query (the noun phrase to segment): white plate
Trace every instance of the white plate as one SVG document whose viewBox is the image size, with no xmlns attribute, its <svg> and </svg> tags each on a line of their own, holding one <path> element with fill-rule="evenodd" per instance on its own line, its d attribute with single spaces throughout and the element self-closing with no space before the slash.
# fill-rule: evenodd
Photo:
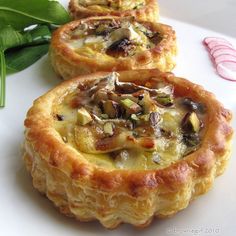
<svg viewBox="0 0 236 236">
<path fill-rule="evenodd" d="M 61 82 L 55 75 L 49 63 L 48 58 L 44 58 L 26 70 L 7 78 L 7 90 L 6 107 L 0 110 L 0 182 L 1 190 L 0 201 L 1 205 L 0 216 L 0 234 L 8 236 L 29 236 L 46 235 L 55 236 L 74 235 L 78 236 L 97 235 L 156 235 L 179 235 L 184 236 L 191 235 L 217 235 L 232 236 L 236 235 L 235 219 L 236 215 L 236 173 L 235 169 L 236 159 L 232 158 L 225 174 L 217 179 L 213 188 L 205 195 L 192 202 L 189 207 L 176 215 L 172 218 L 163 220 L 155 220 L 149 228 L 140 231 L 128 225 L 123 225 L 113 231 L 104 230 L 98 223 L 81 223 L 60 214 L 47 199 L 41 196 L 32 186 L 31 180 L 23 165 L 20 148 L 23 138 L 23 123 L 26 113 L 34 99 Z M 236 114 L 236 84 L 222 79 L 215 73 L 207 52 L 201 42 L 205 36 L 222 36 L 228 39 L 236 46 L 236 39 L 211 31 L 203 27 L 210 28 L 235 37 L 231 31 L 227 31 L 227 27 L 231 28 L 236 26 L 233 22 L 234 14 L 229 18 L 232 8 L 236 9 L 236 2 L 230 1 L 220 1 L 220 11 L 221 19 L 215 18 L 216 6 L 208 3 L 216 4 L 217 0 L 204 1 L 207 8 L 203 7 L 202 1 L 184 1 L 164 0 L 160 2 L 161 12 L 169 17 L 161 20 L 171 25 L 175 28 L 178 36 L 179 50 L 178 64 L 175 70 L 176 74 L 203 85 L 207 89 L 215 93 L 220 101 L 221 101 Z M 225 22 L 225 31 L 220 27 Z M 233 125 L 236 129 L 236 122 L 234 118 Z M 183 23 L 187 19 L 191 24 Z M 236 156 L 235 147 L 232 156 Z M 192 25 L 197 24 L 203 28 Z M 65 5 L 68 1 L 62 1 Z M 180 21 L 173 19 L 178 17 Z M 206 20 L 210 19 L 211 24 Z M 195 8 L 197 11 L 193 15 Z M 215 22 L 211 21 L 214 17 Z"/>
</svg>

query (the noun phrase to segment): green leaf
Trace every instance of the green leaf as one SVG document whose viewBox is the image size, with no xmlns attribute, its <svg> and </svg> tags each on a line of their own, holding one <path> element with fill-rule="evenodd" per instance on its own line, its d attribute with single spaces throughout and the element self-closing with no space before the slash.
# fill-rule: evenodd
<svg viewBox="0 0 236 236">
<path fill-rule="evenodd" d="M 27 42 L 27 45 L 32 45 L 45 43 L 50 41 L 51 37 L 51 32 L 48 27 L 49 26 L 44 25 L 40 25 L 34 28 L 35 29 L 25 31 L 23 34 Z"/>
<path fill-rule="evenodd" d="M 44 45 L 39 45 L 27 47 L 9 51 L 8 50 L 5 54 L 6 61 L 7 73 L 13 73 L 21 71 L 33 64 L 48 52 L 49 44 L 42 44 Z"/>
<path fill-rule="evenodd" d="M 5 105 L 5 99 L 6 81 L 5 83 L 6 77 L 6 72 L 5 57 L 4 53 L 6 49 L 14 47 L 16 47 L 25 43 L 26 43 L 26 39 L 23 35 L 16 31 L 10 26 L 7 26 L 0 28 L 0 69 L 1 73 L 0 82 L 0 107 L 4 107 Z"/>
<path fill-rule="evenodd" d="M 5 60 L 4 51 L 0 50 L 0 66 L 1 70 L 0 79 L 0 107 L 4 107 L 5 105 L 5 98 L 6 82 L 6 73 Z"/>
<path fill-rule="evenodd" d="M 22 30 L 26 27 L 30 25 L 37 24 L 46 23 L 59 25 L 67 23 L 70 19 L 68 12 L 64 9 L 62 5 L 56 1 L 44 0 L 0 0 L 0 27 L 3 27 L 5 25 L 9 25 L 13 26 L 16 30 Z"/>
<path fill-rule="evenodd" d="M 15 30 L 10 26 L 6 26 L 0 29 L 0 60 L 1 58 L 0 69 L 1 74 L 0 81 L 0 107 L 4 107 L 5 103 L 5 87 L 6 67 L 7 64 L 7 72 L 12 73 L 20 71 L 26 68 L 31 65 L 39 59 L 48 52 L 48 44 L 44 45 L 33 46 L 31 45 L 35 45 L 49 42 L 51 38 L 51 32 L 47 26 L 39 26 L 31 30 L 26 31 L 22 34 Z M 18 46 L 27 46 L 27 45 L 32 47 L 27 47 L 21 48 Z M 5 56 L 3 55 L 5 51 Z"/>
<path fill-rule="evenodd" d="M 0 49 L 3 51 L 9 48 L 16 47 L 20 45 L 22 45 L 26 43 L 27 42 L 27 38 L 23 36 L 23 35 L 16 31 L 10 26 L 6 26 L 2 28 L 0 28 Z"/>
<path fill-rule="evenodd" d="M 0 29 L 0 49 L 4 51 L 5 50 L 16 47 L 21 46 L 32 45 L 46 43 L 50 41 L 51 37 L 51 33 L 49 29 L 46 25 L 42 25 L 44 26 L 38 26 L 31 30 L 24 31 L 21 35 L 21 33 L 15 30 L 10 26 L 6 26 Z"/>
</svg>

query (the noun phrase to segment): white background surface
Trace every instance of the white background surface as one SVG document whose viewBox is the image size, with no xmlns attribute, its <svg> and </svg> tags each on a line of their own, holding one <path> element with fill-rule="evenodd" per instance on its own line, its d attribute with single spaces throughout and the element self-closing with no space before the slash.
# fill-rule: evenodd
<svg viewBox="0 0 236 236">
<path fill-rule="evenodd" d="M 7 78 L 7 89 L 6 108 L 0 110 L 0 185 L 1 189 L 0 200 L 1 205 L 0 216 L 0 235 L 9 236 L 36 236 L 40 235 L 64 236 L 110 235 L 114 236 L 123 235 L 153 235 L 157 236 L 174 235 L 188 236 L 197 235 L 217 235 L 232 236 L 236 235 L 236 157 L 235 142 L 231 161 L 224 175 L 216 179 L 214 186 L 210 192 L 191 203 L 189 207 L 176 215 L 172 218 L 163 220 L 154 220 L 151 226 L 143 230 L 138 230 L 128 225 L 122 225 L 118 229 L 111 231 L 103 229 L 98 223 L 81 223 L 60 214 L 47 199 L 41 196 L 32 186 L 31 180 L 23 165 L 20 149 L 23 138 L 23 122 L 27 111 L 31 105 L 33 100 L 60 82 L 53 72 L 47 57 L 45 57 L 26 70 Z M 177 33 L 179 48 L 179 55 L 175 72 L 178 76 L 185 77 L 197 83 L 201 84 L 207 89 L 215 93 L 220 101 L 221 101 L 236 114 L 236 83 L 223 80 L 215 73 L 207 52 L 201 42 L 205 36 L 223 36 L 236 46 L 236 20 L 235 16 L 236 8 L 236 0 L 219 1 L 215 0 L 194 1 L 186 0 L 159 0 L 162 17 L 162 21 L 173 26 Z M 236 127 L 235 118 L 233 122 L 234 130 Z M 68 1 L 60 1 L 66 5 Z"/>
</svg>

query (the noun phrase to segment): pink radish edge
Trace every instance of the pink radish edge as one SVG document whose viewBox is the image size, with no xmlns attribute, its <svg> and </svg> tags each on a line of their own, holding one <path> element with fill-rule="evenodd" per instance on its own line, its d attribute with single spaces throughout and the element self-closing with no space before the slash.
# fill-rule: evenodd
<svg viewBox="0 0 236 236">
<path fill-rule="evenodd" d="M 210 54 L 212 55 L 216 50 L 221 49 L 232 49 L 234 48 L 224 45 L 226 46 L 218 45 L 220 46 L 216 46 L 211 49 L 209 49 Z"/>
<path fill-rule="evenodd" d="M 208 44 L 206 45 L 211 49 L 216 46 L 227 46 L 233 48 L 232 44 L 228 42 L 223 42 L 213 41 Z"/>
<path fill-rule="evenodd" d="M 216 37 L 205 37 L 203 41 L 204 43 L 208 45 L 209 43 L 213 41 L 220 42 L 229 42 L 227 40 L 222 38 Z"/>
<path fill-rule="evenodd" d="M 220 63 L 218 63 L 216 69 L 218 74 L 224 79 L 229 81 L 236 82 L 236 62 L 234 61 L 230 61 L 231 60 L 227 61 L 224 61 Z M 231 75 L 227 73 L 228 69 L 233 75 L 233 77 L 231 77 Z M 231 64 L 233 64 L 233 71 L 231 67 L 232 66 L 229 66 Z M 228 65 L 229 68 L 227 68 L 227 63 Z"/>
<path fill-rule="evenodd" d="M 236 56 L 236 50 L 235 49 L 231 49 L 230 48 L 226 49 L 219 49 L 214 51 L 216 52 L 212 53 L 213 58 L 214 57 L 215 58 L 220 55 L 224 54 L 228 54 L 231 55 Z"/>
<path fill-rule="evenodd" d="M 213 59 L 217 67 L 217 63 L 218 64 L 225 61 L 232 61 L 236 62 L 236 56 L 231 55 L 227 54 L 222 54 L 217 57 Z"/>
</svg>

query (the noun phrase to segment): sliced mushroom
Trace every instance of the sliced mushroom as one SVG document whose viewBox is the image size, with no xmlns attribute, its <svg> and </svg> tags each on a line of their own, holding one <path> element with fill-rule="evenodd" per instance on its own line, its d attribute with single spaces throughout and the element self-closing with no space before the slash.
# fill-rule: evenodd
<svg viewBox="0 0 236 236">
<path fill-rule="evenodd" d="M 136 43 L 141 42 L 142 42 L 142 40 L 140 36 L 133 28 L 131 24 L 128 25 L 123 27 L 115 30 L 110 33 L 109 38 L 107 43 L 107 47 L 109 47 L 116 42 L 121 41 L 119 40 L 127 39 Z"/>
<path fill-rule="evenodd" d="M 130 94 L 118 94 L 114 92 L 105 90 L 106 89 L 100 89 L 92 96 L 92 100 L 97 104 L 101 101 L 111 100 L 115 102 L 120 103 L 120 101 L 125 99 L 129 99 L 136 103 L 138 103 L 139 99 L 138 98 L 133 96 Z"/>
<path fill-rule="evenodd" d="M 145 114 L 149 114 L 151 112 L 155 112 L 159 109 L 158 108 L 155 101 L 151 98 L 149 93 L 146 90 L 143 95 L 143 97 L 139 102 L 139 104 L 143 107 L 144 111 Z"/>
<path fill-rule="evenodd" d="M 107 100 L 102 103 L 102 108 L 104 113 L 108 115 L 108 117 L 113 119 L 116 118 L 120 117 L 121 113 L 121 108 L 119 104 L 119 103 L 116 102 L 111 100 Z"/>
<path fill-rule="evenodd" d="M 200 142 L 200 138 L 198 133 L 190 133 L 188 134 L 184 134 L 183 136 L 183 140 L 185 144 L 189 147 L 192 147 L 197 146 Z"/>
<path fill-rule="evenodd" d="M 160 34 L 160 33 L 157 32 L 155 33 L 150 37 L 149 37 L 152 43 L 156 45 L 160 43 L 161 42 L 163 38 Z"/>
<path fill-rule="evenodd" d="M 135 22 L 135 27 L 148 37 L 150 38 L 154 36 L 154 33 L 146 27 L 143 25 L 137 22 Z"/>
<path fill-rule="evenodd" d="M 157 89 L 149 88 L 143 86 L 137 85 L 133 83 L 129 82 L 121 82 L 116 79 L 115 82 L 115 90 L 121 93 L 135 93 L 141 90 L 149 92 L 151 96 L 161 96 L 165 97 L 170 96 L 173 94 L 173 86 L 169 85 L 162 88 Z"/>
<path fill-rule="evenodd" d="M 113 72 L 104 78 L 100 79 L 96 85 L 95 85 L 97 88 L 97 90 L 104 88 L 103 89 L 111 90 L 111 91 L 115 89 L 115 82 L 118 78 L 119 74 L 115 72 Z"/>
<path fill-rule="evenodd" d="M 121 39 L 117 41 L 116 41 L 108 47 L 106 53 L 111 56 L 116 57 L 123 57 L 131 55 L 133 50 L 135 49 L 135 47 L 131 42 L 131 41 L 126 38 L 122 39 Z"/>
<path fill-rule="evenodd" d="M 132 54 L 135 49 L 136 45 L 142 45 L 143 41 L 142 37 L 138 34 L 130 23 L 131 22 L 123 22 L 123 24 L 121 24 L 121 28 L 119 28 L 111 32 L 108 39 L 106 44 L 107 50 L 107 54 L 118 57 L 121 56 L 126 56 Z"/>
<path fill-rule="evenodd" d="M 160 120 L 160 117 L 158 112 L 151 112 L 149 118 L 149 119 L 151 126 L 156 126 Z"/>
<path fill-rule="evenodd" d="M 181 98 L 180 104 L 186 108 L 187 110 L 192 111 L 196 111 L 201 113 L 205 113 L 206 109 L 206 107 L 201 103 L 195 102 L 190 98 L 183 98 L 182 100 Z"/>
<path fill-rule="evenodd" d="M 139 149 L 147 151 L 154 151 L 157 145 L 155 139 L 151 137 L 144 137 L 136 138 L 131 134 L 134 132 L 130 131 L 118 132 L 117 134 L 110 137 L 102 136 L 101 132 L 104 133 L 104 130 L 100 131 L 97 127 L 79 126 L 75 126 L 75 141 L 77 145 L 79 150 L 86 153 L 92 153 L 96 154 L 101 153 L 106 153 L 113 152 L 118 150 L 134 148 L 135 149 Z"/>
<path fill-rule="evenodd" d="M 114 29 L 115 28 L 117 27 L 113 26 L 107 22 L 106 23 L 102 23 L 98 25 L 95 31 L 96 35 L 101 35 L 105 37 L 103 38 L 107 38 L 107 37 Z"/>
</svg>

